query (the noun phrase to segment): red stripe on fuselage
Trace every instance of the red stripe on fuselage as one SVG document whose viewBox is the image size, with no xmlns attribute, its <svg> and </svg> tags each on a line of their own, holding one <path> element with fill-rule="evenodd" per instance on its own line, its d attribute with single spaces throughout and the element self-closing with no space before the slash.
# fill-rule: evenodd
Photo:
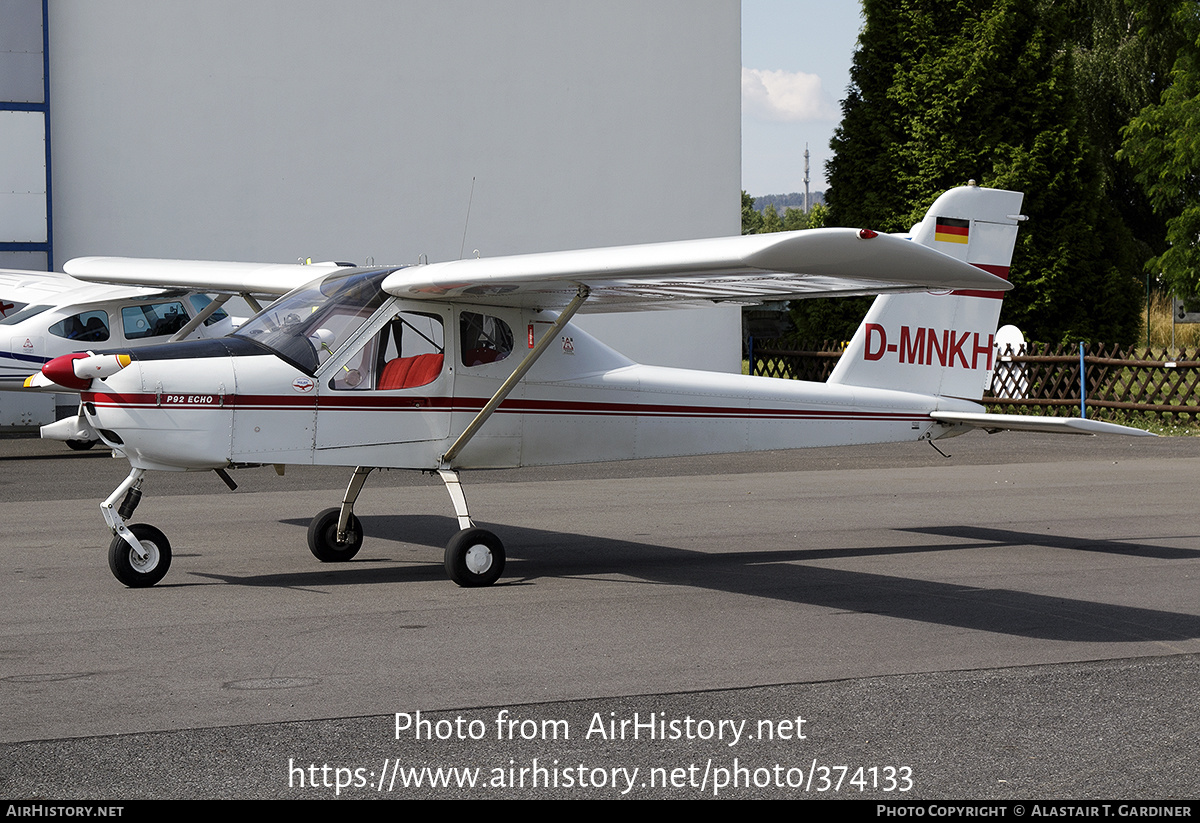
<svg viewBox="0 0 1200 823">
<path fill-rule="evenodd" d="M 383 397 L 376 395 L 323 396 L 319 398 L 283 395 L 225 395 L 220 402 L 164 403 L 154 394 L 115 394 L 93 392 L 83 394 L 83 400 L 101 408 L 230 409 L 263 411 L 276 410 L 316 410 L 358 412 L 406 412 L 436 409 L 452 412 L 475 413 L 485 405 L 489 398 L 405 397 Z M 648 417 L 768 420 L 832 420 L 923 421 L 928 419 L 926 412 L 875 412 L 846 409 L 756 408 L 663 404 L 611 403 L 571 401 L 512 399 L 504 401 L 497 412 L 504 413 L 563 416 Z"/>
</svg>

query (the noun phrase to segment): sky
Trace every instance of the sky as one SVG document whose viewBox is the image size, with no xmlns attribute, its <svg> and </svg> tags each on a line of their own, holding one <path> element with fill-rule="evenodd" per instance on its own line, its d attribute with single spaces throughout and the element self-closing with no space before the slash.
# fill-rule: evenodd
<svg viewBox="0 0 1200 823">
<path fill-rule="evenodd" d="M 810 152 L 810 192 L 825 190 L 824 165 L 831 155 L 829 142 L 840 119 L 840 103 L 845 94 L 861 20 L 861 3 L 853 0 L 742 0 L 742 188 L 753 196 L 803 191 L 805 142 Z"/>
</svg>

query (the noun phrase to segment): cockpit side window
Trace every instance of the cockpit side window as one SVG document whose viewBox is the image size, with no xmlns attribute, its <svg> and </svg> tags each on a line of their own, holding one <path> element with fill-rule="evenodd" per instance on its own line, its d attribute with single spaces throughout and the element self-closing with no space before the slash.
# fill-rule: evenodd
<svg viewBox="0 0 1200 823">
<path fill-rule="evenodd" d="M 470 367 L 497 362 L 506 358 L 513 351 L 513 335 L 509 325 L 499 318 L 492 316 L 463 311 L 460 315 L 460 352 L 463 365 Z"/>
<path fill-rule="evenodd" d="M 438 315 L 410 312 L 400 312 L 357 353 L 331 376 L 329 387 L 335 390 L 371 390 L 388 391 L 421 387 L 434 382 L 442 372 L 444 365 L 444 329 L 442 320 Z"/>
<path fill-rule="evenodd" d="M 145 304 L 122 307 L 121 312 L 124 335 L 127 340 L 172 335 L 184 326 L 188 319 L 182 303 L 175 301 L 170 302 Z"/>
<path fill-rule="evenodd" d="M 94 310 L 80 313 L 64 319 L 50 326 L 48 330 L 52 335 L 70 340 L 85 342 L 102 342 L 108 340 L 110 335 L 109 320 L 107 313 L 99 310 Z"/>
</svg>

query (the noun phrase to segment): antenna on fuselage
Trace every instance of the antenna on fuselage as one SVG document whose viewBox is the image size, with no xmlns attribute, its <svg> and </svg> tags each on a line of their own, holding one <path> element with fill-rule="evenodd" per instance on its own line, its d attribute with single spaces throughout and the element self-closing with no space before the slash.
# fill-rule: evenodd
<svg viewBox="0 0 1200 823">
<path fill-rule="evenodd" d="M 468 207 L 464 224 L 464 230 L 462 240 L 460 247 L 460 260 L 462 259 L 465 248 L 465 244 L 469 222 L 471 207 L 473 199 L 473 191 L 475 182 L 475 178 L 473 175 L 472 179 L 468 203 Z"/>
</svg>

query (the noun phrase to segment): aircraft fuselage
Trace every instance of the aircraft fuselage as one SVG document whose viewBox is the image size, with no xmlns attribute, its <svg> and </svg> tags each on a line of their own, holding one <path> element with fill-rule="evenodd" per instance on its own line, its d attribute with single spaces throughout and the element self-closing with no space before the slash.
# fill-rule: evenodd
<svg viewBox="0 0 1200 823">
<path fill-rule="evenodd" d="M 85 414 L 104 440 L 125 454 L 136 468 L 201 471 L 241 464 L 312 464 L 431 469 L 554 319 L 531 310 L 445 305 L 389 298 L 364 324 L 312 370 L 257 345 L 253 338 L 235 337 L 156 347 L 136 353 L 133 363 L 83 394 Z M 570 324 L 451 464 L 452 468 L 494 468 L 911 440 L 948 433 L 928 416 L 934 409 L 982 410 L 976 403 L 905 392 L 639 365 Z M 417 379 L 418 385 L 383 382 L 393 362 L 441 357 L 440 368 Z"/>
</svg>

